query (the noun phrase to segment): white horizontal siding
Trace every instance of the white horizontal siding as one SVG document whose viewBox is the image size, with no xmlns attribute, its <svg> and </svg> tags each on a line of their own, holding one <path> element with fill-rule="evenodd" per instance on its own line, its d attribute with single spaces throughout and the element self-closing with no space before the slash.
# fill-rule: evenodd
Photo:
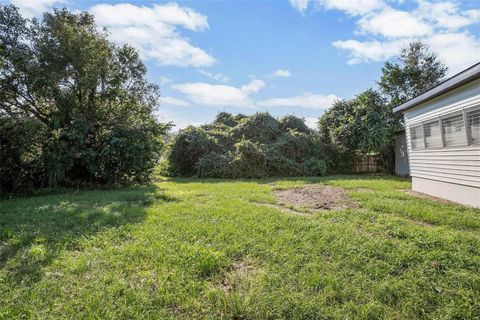
<svg viewBox="0 0 480 320">
<path fill-rule="evenodd" d="M 453 113 L 461 111 L 462 109 L 480 105 L 480 80 L 476 80 L 439 97 L 425 103 L 404 113 L 407 142 L 407 147 L 412 177 L 432 180 L 478 188 L 478 195 L 480 198 L 480 146 L 476 145 L 459 147 L 418 150 L 412 150 L 409 127 L 418 124 Z"/>
</svg>

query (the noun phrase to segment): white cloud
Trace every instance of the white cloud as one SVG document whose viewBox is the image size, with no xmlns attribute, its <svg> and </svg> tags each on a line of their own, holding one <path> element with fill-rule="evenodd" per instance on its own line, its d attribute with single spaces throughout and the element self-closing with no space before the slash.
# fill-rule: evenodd
<svg viewBox="0 0 480 320">
<path fill-rule="evenodd" d="M 203 75 L 211 79 L 223 82 L 228 82 L 229 78 L 229 77 L 221 73 L 212 73 L 202 69 L 198 69 L 198 72 Z"/>
<path fill-rule="evenodd" d="M 258 107 L 299 107 L 313 109 L 326 109 L 330 107 L 335 101 L 341 99 L 336 96 L 332 94 L 330 95 L 322 95 L 307 93 L 302 95 L 284 98 L 273 98 L 257 102 Z"/>
<path fill-rule="evenodd" d="M 349 52 L 349 57 L 348 64 L 357 64 L 362 62 L 377 61 L 383 61 L 393 56 L 397 55 L 402 48 L 408 45 L 409 41 L 408 39 L 404 40 L 384 41 L 373 40 L 371 41 L 359 41 L 355 40 L 337 41 L 333 42 L 334 47 L 345 50 Z"/>
<path fill-rule="evenodd" d="M 197 105 L 215 107 L 229 107 L 250 108 L 257 109 L 279 107 L 296 107 L 319 110 L 328 109 L 334 102 L 340 98 L 334 95 L 323 95 L 307 93 L 297 96 L 282 98 L 272 98 L 264 100 L 255 100 L 251 95 L 261 90 L 265 85 L 264 81 L 256 79 L 247 84 L 240 87 L 205 83 L 201 82 L 197 83 L 188 83 L 173 85 L 172 89 L 182 92 L 191 103 Z"/>
<path fill-rule="evenodd" d="M 174 106 L 184 107 L 189 106 L 189 103 L 187 101 L 171 97 L 167 96 L 161 96 L 160 99 L 160 105 L 163 106 L 163 105 Z"/>
<path fill-rule="evenodd" d="M 380 35 L 389 38 L 410 37 L 426 35 L 432 33 L 432 28 L 421 20 L 407 12 L 398 10 L 387 9 L 375 14 L 365 16 L 359 20 L 358 25 L 362 33 L 370 33 L 374 35 Z"/>
<path fill-rule="evenodd" d="M 159 65 L 190 66 L 198 67 L 209 66 L 215 62 L 214 58 L 202 49 L 191 44 L 188 39 L 181 35 L 179 31 L 180 27 L 196 32 L 208 29 L 209 25 L 206 17 L 187 7 L 182 7 L 175 3 L 169 3 L 161 5 L 155 4 L 151 7 L 133 5 L 128 3 L 121 4 L 101 4 L 91 7 L 90 11 L 95 17 L 97 24 L 110 30 L 112 41 L 119 43 L 128 43 L 139 50 L 143 58 L 156 61 Z"/>
<path fill-rule="evenodd" d="M 22 15 L 26 18 L 31 18 L 39 16 L 47 11 L 51 11 L 53 6 L 60 4 L 65 2 L 62 0 L 11 0 L 11 3 L 17 7 L 18 7 Z"/>
<path fill-rule="evenodd" d="M 443 2 L 430 2 L 422 0 L 418 0 L 419 5 L 414 14 L 427 21 L 437 28 L 441 29 L 454 30 L 479 22 L 480 14 L 480 10 L 478 9 L 462 11 L 459 7 L 457 3 L 447 1 Z"/>
<path fill-rule="evenodd" d="M 318 124 L 319 118 L 311 117 L 305 117 L 304 120 L 305 120 L 305 124 L 311 129 L 318 129 Z"/>
<path fill-rule="evenodd" d="M 368 13 L 381 8 L 386 4 L 381 0 L 289 0 L 290 4 L 297 10 L 303 14 L 309 7 L 320 8 L 324 8 L 328 10 L 339 10 L 343 11 L 352 16 L 361 15 Z"/>
<path fill-rule="evenodd" d="M 146 25 L 165 24 L 175 26 L 181 26 L 193 31 L 199 31 L 208 29 L 207 17 L 203 16 L 192 9 L 180 6 L 175 3 L 168 3 L 164 5 L 155 4 L 153 7 L 137 6 L 127 3 L 113 5 L 105 4 L 101 4 L 93 6 L 90 11 L 96 15 L 96 21 L 102 25 L 117 26 L 140 25 Z"/>
<path fill-rule="evenodd" d="M 177 132 L 180 130 L 184 129 L 189 126 L 193 126 L 197 127 L 201 125 L 204 125 L 205 123 L 198 121 L 194 121 L 183 118 L 177 118 L 169 121 L 173 121 L 174 125 L 174 127 L 172 130 L 172 132 Z"/>
<path fill-rule="evenodd" d="M 350 39 L 333 41 L 332 46 L 347 51 L 349 56 L 347 63 L 352 64 L 374 61 L 383 61 L 398 55 L 400 49 L 405 47 L 413 40 L 421 40 L 431 46 L 432 50 L 436 52 L 449 68 L 449 73 L 455 73 L 477 62 L 480 45 L 480 39 L 469 32 L 467 27 L 480 23 L 480 9 L 462 10 L 457 2 L 445 1 L 416 0 L 417 6 L 409 11 L 393 8 L 394 3 L 400 3 L 393 0 L 383 4 L 379 1 L 374 0 L 361 6 L 358 1 L 336 0 L 318 0 L 324 8 L 342 10 L 348 15 L 357 17 L 355 34 L 362 35 L 362 39 Z M 362 6 L 366 10 L 360 10 Z"/>
<path fill-rule="evenodd" d="M 318 3 L 326 9 L 331 9 L 340 10 L 345 12 L 349 15 L 355 16 L 358 15 L 363 15 L 376 10 L 381 9 L 385 7 L 385 3 L 381 0 L 320 0 Z"/>
<path fill-rule="evenodd" d="M 199 105 L 215 107 L 223 107 L 227 106 L 236 107 L 244 107 L 249 108 L 255 106 L 255 102 L 251 99 L 250 94 L 255 93 L 265 86 L 264 82 L 260 80 L 252 80 L 250 83 L 239 88 L 233 86 L 223 85 L 216 85 L 202 82 L 194 83 L 189 83 L 173 85 L 171 88 L 179 91 L 186 95 L 186 96 L 191 102 Z"/>
<path fill-rule="evenodd" d="M 245 85 L 244 84 L 241 88 L 241 91 L 246 93 L 247 94 L 255 93 L 262 89 L 265 85 L 265 82 L 261 80 L 256 79 Z"/>
<path fill-rule="evenodd" d="M 426 43 L 431 46 L 432 50 L 439 53 L 439 55 L 449 67 L 449 73 L 453 74 L 457 73 L 479 61 L 480 43 L 479 39 L 467 32 L 461 32 L 459 33 L 446 33 L 434 35 L 426 39 Z"/>
<path fill-rule="evenodd" d="M 304 13 L 307 9 L 309 5 L 310 1 L 311 0 L 289 0 L 290 4 L 297 10 L 302 13 Z"/>
<path fill-rule="evenodd" d="M 290 71 L 289 70 L 279 69 L 277 70 L 273 73 L 274 78 L 275 77 L 282 77 L 286 78 L 291 76 L 292 75 Z"/>
</svg>

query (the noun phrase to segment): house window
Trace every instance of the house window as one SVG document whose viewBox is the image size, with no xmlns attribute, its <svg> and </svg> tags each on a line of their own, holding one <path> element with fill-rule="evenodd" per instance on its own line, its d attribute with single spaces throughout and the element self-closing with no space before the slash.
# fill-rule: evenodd
<svg viewBox="0 0 480 320">
<path fill-rule="evenodd" d="M 443 131 L 445 146 L 448 147 L 465 146 L 467 143 L 465 127 L 464 119 L 462 113 L 457 115 L 442 119 L 442 123 Z"/>
<path fill-rule="evenodd" d="M 467 131 L 470 139 L 470 143 L 474 145 L 479 145 L 480 143 L 480 108 L 478 108 L 478 109 L 466 112 L 467 123 L 468 123 L 467 127 Z"/>
<path fill-rule="evenodd" d="M 422 126 L 423 125 L 420 125 L 416 126 L 410 127 L 410 133 L 412 149 L 415 150 L 419 150 L 424 149 L 423 129 Z"/>
<path fill-rule="evenodd" d="M 429 122 L 424 124 L 423 126 L 423 130 L 425 142 L 425 148 L 429 149 L 436 148 L 442 148 L 443 144 L 440 129 L 440 122 L 438 121 L 432 121 L 434 122 Z"/>
</svg>

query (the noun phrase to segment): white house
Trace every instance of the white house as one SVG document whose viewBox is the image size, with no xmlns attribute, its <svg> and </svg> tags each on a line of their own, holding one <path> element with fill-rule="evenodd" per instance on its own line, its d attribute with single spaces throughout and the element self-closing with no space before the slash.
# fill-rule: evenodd
<svg viewBox="0 0 480 320">
<path fill-rule="evenodd" d="M 394 108 L 394 112 L 402 112 L 404 117 L 409 163 L 413 190 L 459 203 L 476 207 L 480 207 L 480 62 L 443 82 L 430 90 Z"/>
</svg>

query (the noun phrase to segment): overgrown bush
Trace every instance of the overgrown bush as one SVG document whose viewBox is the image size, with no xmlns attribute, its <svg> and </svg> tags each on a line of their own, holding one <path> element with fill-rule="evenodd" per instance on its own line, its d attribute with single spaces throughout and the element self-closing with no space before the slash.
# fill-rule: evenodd
<svg viewBox="0 0 480 320">
<path fill-rule="evenodd" d="M 309 158 L 305 163 L 305 173 L 310 176 L 322 176 L 326 174 L 327 172 L 327 165 L 325 160 L 321 160 L 313 158 Z"/>
<path fill-rule="evenodd" d="M 238 124 L 238 120 L 233 116 L 229 113 L 225 112 L 222 112 L 218 113 L 214 121 L 214 124 L 222 124 L 229 127 L 234 127 Z"/>
<path fill-rule="evenodd" d="M 278 137 L 274 143 L 272 143 L 270 149 L 272 153 L 276 153 L 281 156 L 289 158 L 297 162 L 302 162 L 305 158 L 308 153 L 311 146 L 310 141 L 313 135 L 302 133 L 292 129 L 288 129 L 288 131 L 283 133 Z"/>
<path fill-rule="evenodd" d="M 169 171 L 165 173 L 169 175 L 190 176 L 196 174 L 196 166 L 199 160 L 204 156 L 215 150 L 216 146 L 216 139 L 210 136 L 207 131 L 200 127 L 190 126 L 179 132 L 172 141 L 168 148 L 167 157 L 169 163 L 168 168 Z"/>
<path fill-rule="evenodd" d="M 306 125 L 304 120 L 298 117 L 291 115 L 287 115 L 279 120 L 279 124 L 280 126 L 283 131 L 287 131 L 290 129 L 295 130 L 299 132 L 305 133 L 309 133 L 310 129 Z"/>
<path fill-rule="evenodd" d="M 198 160 L 196 164 L 196 171 L 199 177 L 211 178 L 218 177 L 226 177 L 229 173 L 229 167 L 232 160 L 230 155 L 223 155 L 212 151 Z"/>
<path fill-rule="evenodd" d="M 235 144 L 235 157 L 228 167 L 229 171 L 226 175 L 235 178 L 259 178 L 267 176 L 267 157 L 265 147 L 259 143 L 247 139 L 243 139 Z"/>
<path fill-rule="evenodd" d="M 212 123 L 198 127 L 189 127 L 177 133 L 171 140 L 167 149 L 167 153 L 162 162 L 162 173 L 171 176 L 190 176 L 232 178 L 257 178 L 271 176 L 325 175 L 327 158 L 324 147 L 317 133 L 307 128 L 302 119 L 294 116 L 288 116 L 278 120 L 267 113 L 258 113 L 251 116 L 239 115 L 234 116 L 222 111 Z"/>
<path fill-rule="evenodd" d="M 254 115 L 247 117 L 241 119 L 238 123 L 239 124 L 232 129 L 232 135 L 234 140 L 238 141 L 241 139 L 246 139 L 250 140 L 254 142 L 264 143 L 268 143 L 274 141 L 278 136 L 281 132 L 280 125 L 277 119 L 273 117 L 268 113 L 255 113 Z"/>
</svg>

